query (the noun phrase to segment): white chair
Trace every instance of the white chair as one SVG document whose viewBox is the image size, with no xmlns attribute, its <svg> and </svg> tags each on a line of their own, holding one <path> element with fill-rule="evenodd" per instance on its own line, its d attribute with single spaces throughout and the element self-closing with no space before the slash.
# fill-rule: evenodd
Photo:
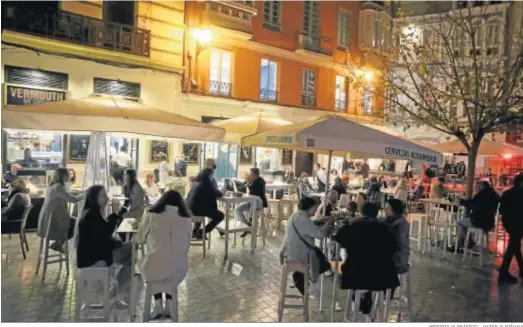
<svg viewBox="0 0 523 327">
<path fill-rule="evenodd" d="M 171 307 L 170 309 L 171 313 L 171 318 L 173 322 L 178 322 L 178 294 L 177 285 L 170 285 L 166 287 L 164 292 L 172 296 Z M 148 322 L 150 319 L 151 300 L 152 296 L 152 289 L 155 285 L 146 281 L 145 286 L 146 291 L 145 294 L 145 300 L 143 316 L 143 322 Z"/>
<path fill-rule="evenodd" d="M 419 213 L 420 214 L 413 214 L 409 214 L 410 218 L 410 229 L 409 233 L 410 237 L 410 240 L 416 242 L 418 247 L 418 252 L 421 252 L 425 250 L 426 224 L 427 217 L 423 214 Z M 417 234 L 413 234 L 414 227 L 415 223 L 417 226 Z"/>
<path fill-rule="evenodd" d="M 391 301 L 390 311 L 397 310 L 397 322 L 401 322 L 402 315 L 405 311 L 409 314 L 409 318 L 411 318 L 412 306 L 412 295 L 411 272 L 411 265 L 409 262 L 409 270 L 403 274 L 399 274 L 400 286 L 396 289 L 395 296 Z M 407 296 L 403 295 L 403 291 L 406 286 L 407 292 Z"/>
<path fill-rule="evenodd" d="M 216 226 L 216 230 L 224 234 L 225 240 L 225 246 L 224 257 L 227 258 L 228 256 L 229 234 L 233 234 L 234 238 L 233 239 L 233 246 L 236 246 L 236 234 L 239 233 L 249 232 L 253 233 L 253 227 L 241 222 L 234 219 L 229 219 L 229 215 L 226 214 L 225 219 L 221 223 Z M 210 233 L 208 243 L 210 247 Z"/>
<path fill-rule="evenodd" d="M 200 239 L 191 239 L 190 244 L 192 246 L 202 246 L 203 254 L 203 258 L 205 258 L 206 254 L 206 243 L 207 243 L 205 235 L 202 232 L 202 238 Z M 191 219 L 192 223 L 199 223 L 202 225 L 200 226 L 205 226 L 206 222 L 206 217 L 198 216 L 192 216 Z M 210 240 L 209 238 L 209 242 L 210 244 Z"/>
<path fill-rule="evenodd" d="M 342 194 L 339 200 L 338 205 L 338 210 L 341 210 L 346 209 L 350 201 L 350 195 L 348 194 Z"/>
<path fill-rule="evenodd" d="M 387 322 L 391 295 L 391 288 L 383 291 L 371 291 L 372 305 L 370 314 L 366 317 L 374 322 Z M 359 309 L 361 301 L 361 296 L 369 290 L 348 290 L 344 316 L 344 322 L 358 322 L 360 311 Z M 354 302 L 352 299 L 354 296 Z"/>
<path fill-rule="evenodd" d="M 65 262 L 67 274 L 69 274 L 69 248 L 68 241 L 64 241 L 64 253 L 56 252 L 56 254 L 49 254 L 49 246 L 50 240 L 48 236 L 52 218 L 49 221 L 46 231 L 46 237 L 40 239 L 40 243 L 37 262 L 36 270 L 35 274 L 37 275 L 39 271 L 41 265 L 43 264 L 42 271 L 42 280 L 44 280 L 47 272 L 47 267 L 49 264 L 58 263 L 62 266 L 62 262 Z"/>
<path fill-rule="evenodd" d="M 434 251 L 438 248 L 438 244 L 441 240 L 442 246 L 442 257 L 445 258 L 447 251 L 447 247 L 451 242 L 451 231 L 457 231 L 457 226 L 453 218 L 451 213 L 442 208 L 432 207 L 430 212 L 430 216 L 427 222 L 427 245 L 429 250 Z M 454 246 L 457 247 L 457 239 L 456 237 Z M 434 242 L 435 246 L 432 246 L 432 242 Z"/>
<path fill-rule="evenodd" d="M 113 265 L 109 267 L 96 267 L 78 268 L 76 271 L 76 294 L 75 317 L 75 321 L 78 322 L 86 320 L 93 320 L 109 322 L 111 314 L 113 314 L 113 318 L 116 323 L 117 317 L 114 310 L 118 291 L 118 283 L 115 277 L 115 266 Z M 99 283 L 102 283 L 103 287 L 103 304 L 92 304 L 92 291 Z M 90 308 L 99 309 L 103 308 L 104 312 L 103 317 L 82 317 L 82 313 Z"/>
<path fill-rule="evenodd" d="M 472 227 L 467 228 L 463 252 L 464 251 L 462 260 L 465 261 L 467 257 L 467 255 L 471 254 L 475 254 L 479 255 L 479 264 L 481 268 L 483 265 L 483 256 L 484 248 L 488 247 L 489 241 L 489 237 L 488 233 L 486 233 L 480 228 Z M 469 249 L 468 246 L 471 236 L 472 233 L 476 243 L 479 248 L 478 250 Z"/>
<path fill-rule="evenodd" d="M 283 317 L 284 309 L 288 308 L 291 309 L 303 309 L 303 313 L 305 322 L 309 322 L 309 272 L 308 265 L 296 262 L 286 262 L 282 268 L 282 275 L 280 293 L 278 308 L 278 322 L 283 322 Z M 287 294 L 287 287 L 288 275 L 294 272 L 300 272 L 304 274 L 304 295 L 295 295 Z M 302 304 L 286 304 L 286 299 L 301 299 L 303 300 Z"/>
</svg>

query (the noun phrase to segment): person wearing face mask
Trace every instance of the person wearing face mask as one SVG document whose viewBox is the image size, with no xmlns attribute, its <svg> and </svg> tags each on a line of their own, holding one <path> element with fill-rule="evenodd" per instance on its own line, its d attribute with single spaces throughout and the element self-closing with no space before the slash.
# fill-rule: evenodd
<svg viewBox="0 0 523 327">
<path fill-rule="evenodd" d="M 37 235 L 42 238 L 46 237 L 55 242 L 50 245 L 51 250 L 62 252 L 64 251 L 63 246 L 65 242 L 73 237 L 76 220 L 72 218 L 68 207 L 68 203 L 75 203 L 79 201 L 83 198 L 83 193 L 76 196 L 71 195 L 68 191 L 71 187 L 71 183 L 69 179 L 69 171 L 65 168 L 58 168 L 54 173 L 51 183 L 47 190 L 43 205 L 39 215 Z"/>
<path fill-rule="evenodd" d="M 206 167 L 204 167 L 212 170 L 215 171 L 217 167 L 215 159 L 211 158 L 210 158 L 206 160 Z M 211 177 L 212 178 L 212 182 L 216 190 L 218 190 L 217 182 L 214 176 L 214 172 Z"/>
</svg>

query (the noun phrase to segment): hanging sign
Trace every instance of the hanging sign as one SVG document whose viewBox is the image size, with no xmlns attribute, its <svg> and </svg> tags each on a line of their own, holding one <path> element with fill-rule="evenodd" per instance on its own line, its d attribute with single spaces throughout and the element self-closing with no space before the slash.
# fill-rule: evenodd
<svg viewBox="0 0 523 327">
<path fill-rule="evenodd" d="M 9 85 L 5 89 L 7 93 L 5 97 L 7 105 L 18 105 L 37 104 L 41 103 L 58 101 L 62 101 L 66 100 L 66 91 L 58 91 L 32 88 Z"/>
<path fill-rule="evenodd" d="M 438 159 L 435 155 L 427 153 L 416 151 L 412 151 L 407 149 L 389 146 L 385 147 L 385 154 L 390 156 L 399 157 L 403 158 L 407 160 L 411 160 L 427 162 L 433 164 L 438 164 Z"/>
</svg>

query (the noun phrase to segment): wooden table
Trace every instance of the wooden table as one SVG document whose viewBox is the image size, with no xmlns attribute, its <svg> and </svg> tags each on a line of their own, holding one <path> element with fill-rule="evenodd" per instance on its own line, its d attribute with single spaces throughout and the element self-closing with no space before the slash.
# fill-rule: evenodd
<svg viewBox="0 0 523 327">
<path fill-rule="evenodd" d="M 136 305 L 135 300 L 135 288 L 134 268 L 136 264 L 136 238 L 133 238 L 132 243 L 131 268 L 131 288 L 129 306 L 129 312 L 132 322 L 135 317 L 135 309 Z M 133 226 L 137 220 L 134 218 L 125 218 L 121 223 L 115 232 L 125 234 L 125 242 L 127 242 L 132 234 L 136 234 L 137 230 L 138 229 Z"/>
<path fill-rule="evenodd" d="M 275 183 L 273 184 L 266 184 L 265 188 L 267 189 L 265 190 L 272 191 L 273 193 L 273 199 L 276 199 L 276 191 L 279 190 L 290 190 L 293 186 L 293 184 L 283 183 Z"/>
<path fill-rule="evenodd" d="M 217 200 L 226 204 L 225 222 L 225 230 L 228 231 L 229 229 L 229 204 L 238 205 L 244 203 L 250 203 L 250 213 L 252 220 L 251 250 L 252 253 L 256 247 L 257 243 L 257 217 L 256 212 L 257 202 L 260 200 L 259 197 L 251 195 L 245 195 L 241 197 L 237 197 L 225 196 Z M 228 255 L 228 233 L 225 238 L 225 260 Z"/>
</svg>

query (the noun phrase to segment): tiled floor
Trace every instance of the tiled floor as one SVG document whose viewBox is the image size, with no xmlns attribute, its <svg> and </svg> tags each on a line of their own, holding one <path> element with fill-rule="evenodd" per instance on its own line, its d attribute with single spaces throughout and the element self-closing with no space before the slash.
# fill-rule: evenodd
<svg viewBox="0 0 523 327">
<path fill-rule="evenodd" d="M 213 238 L 213 246 L 206 259 L 202 259 L 201 248 L 191 248 L 189 273 L 179 290 L 180 322 L 277 322 L 277 308 L 280 280 L 280 269 L 278 257 L 279 240 L 271 239 L 254 254 L 240 245 L 230 250 L 229 261 L 223 262 L 223 240 Z M 413 315 L 404 319 L 414 321 L 523 321 L 523 284 L 509 285 L 498 285 L 496 280 L 497 274 L 491 265 L 481 269 L 462 266 L 461 262 L 453 258 L 445 260 L 412 254 L 411 259 L 413 267 Z M 29 235 L 30 249 L 27 259 L 23 261 L 16 235 L 10 240 L 2 234 L 1 296 L 2 322 L 52 322 L 73 320 L 75 288 L 73 278 L 57 267 L 50 267 L 45 282 L 35 275 L 37 240 L 33 235 Z M 325 278 L 324 314 L 318 311 L 319 285 L 314 285 L 311 321 L 330 321 L 332 278 Z M 302 318 L 299 310 L 290 310 L 285 313 L 284 321 L 301 322 Z M 129 316 L 126 310 L 118 310 L 119 321 L 129 321 Z M 345 295 L 338 291 L 338 298 L 343 307 Z M 143 289 L 140 293 L 140 307 L 143 308 Z M 336 321 L 341 321 L 341 312 L 336 312 Z"/>
</svg>

